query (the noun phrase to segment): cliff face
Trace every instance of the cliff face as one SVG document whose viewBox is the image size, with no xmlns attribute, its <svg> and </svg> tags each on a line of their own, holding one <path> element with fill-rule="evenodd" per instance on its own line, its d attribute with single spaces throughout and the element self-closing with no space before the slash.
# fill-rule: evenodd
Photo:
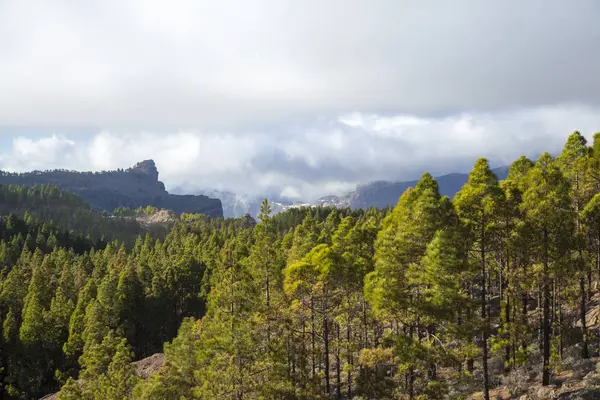
<svg viewBox="0 0 600 400">
<path fill-rule="evenodd" d="M 46 171 L 37 171 L 21 174 L 0 173 L 0 184 L 22 184 L 30 186 L 44 184 L 54 185 L 63 190 L 74 193 L 90 204 L 93 209 L 111 211 L 119 207 L 136 208 L 149 205 L 172 210 L 178 214 L 183 212 L 204 214 L 213 217 L 223 217 L 223 212 L 220 200 L 201 195 L 174 195 L 167 192 L 163 183 L 158 180 L 158 170 L 153 160 L 145 160 L 126 170 L 95 172 L 80 172 L 60 170 Z"/>
</svg>

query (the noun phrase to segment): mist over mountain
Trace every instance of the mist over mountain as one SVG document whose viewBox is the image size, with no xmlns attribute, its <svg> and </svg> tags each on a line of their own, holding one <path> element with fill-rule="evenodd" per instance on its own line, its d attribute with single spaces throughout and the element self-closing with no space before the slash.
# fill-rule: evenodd
<svg viewBox="0 0 600 400">
<path fill-rule="evenodd" d="M 25 173 L 11 173 L 0 170 L 0 184 L 23 184 L 28 186 L 49 184 L 77 195 L 90 205 L 92 209 L 111 212 L 118 207 L 135 208 L 148 206 L 169 209 L 177 213 L 196 213 L 216 217 L 234 218 L 248 214 L 254 217 L 258 215 L 262 199 L 267 198 L 271 205 L 271 210 L 274 215 L 292 208 L 304 206 L 326 206 L 342 208 L 384 208 L 395 205 L 401 194 L 410 187 L 414 187 L 418 181 L 388 181 L 382 180 L 358 185 L 355 190 L 345 193 L 336 193 L 313 200 L 302 200 L 266 193 L 253 195 L 211 188 L 196 190 L 191 195 L 183 185 L 173 188 L 170 193 L 166 191 L 164 184 L 158 180 L 159 172 L 155 162 L 151 160 L 145 160 L 130 168 L 111 171 L 91 172 L 83 172 L 63 170 L 34 171 Z M 451 173 L 437 177 L 441 194 L 451 197 L 467 182 L 468 173 Z M 503 166 L 494 170 L 499 179 L 505 179 L 508 167 Z"/>
<path fill-rule="evenodd" d="M 357 209 L 362 208 L 384 208 L 395 205 L 400 197 L 407 189 L 416 185 L 419 180 L 403 181 L 386 181 L 382 180 L 358 185 L 356 189 L 350 192 L 339 195 L 334 194 L 321 197 L 313 201 L 301 201 L 268 195 L 249 195 L 239 194 L 229 191 L 221 191 L 213 189 L 206 189 L 195 192 L 198 194 L 220 199 L 223 206 L 223 216 L 228 217 L 238 217 L 248 213 L 256 218 L 259 212 L 261 203 L 264 198 L 268 199 L 271 205 L 272 214 L 276 214 L 291 208 L 303 206 L 320 206 Z M 436 178 L 439 186 L 440 194 L 452 198 L 468 180 L 468 173 L 450 173 Z M 508 166 L 502 166 L 492 170 L 500 180 L 507 178 Z M 185 193 L 185 188 L 179 187 L 172 190 L 177 193 Z"/>
<path fill-rule="evenodd" d="M 346 206 L 353 208 L 383 208 L 396 205 L 400 196 L 409 188 L 416 186 L 418 180 L 412 181 L 393 182 L 387 181 L 378 181 L 358 186 L 355 190 L 341 197 L 331 196 L 324 197 L 318 200 L 317 204 L 325 205 Z M 468 181 L 468 174 L 464 173 L 452 173 L 436 177 L 439 187 L 440 195 L 452 198 L 462 187 Z M 508 166 L 503 166 L 492 170 L 500 180 L 505 179 L 508 172 Z"/>
</svg>

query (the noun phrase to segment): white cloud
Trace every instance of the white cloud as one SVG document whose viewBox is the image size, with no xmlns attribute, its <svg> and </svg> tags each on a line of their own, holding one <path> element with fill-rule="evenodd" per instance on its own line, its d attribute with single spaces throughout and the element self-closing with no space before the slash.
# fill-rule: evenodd
<svg viewBox="0 0 600 400">
<path fill-rule="evenodd" d="M 406 180 L 418 178 L 423 171 L 428 170 L 436 175 L 451 172 L 467 172 L 479 156 L 487 157 L 496 166 L 507 164 L 523 154 L 534 157 L 544 151 L 559 152 L 569 134 L 577 129 L 590 139 L 593 133 L 600 130 L 600 107 L 570 106 L 543 107 L 501 112 L 466 113 L 436 118 L 426 118 L 409 115 L 352 114 L 295 126 L 275 127 L 260 132 L 239 130 L 234 133 L 215 130 L 194 130 L 174 132 L 150 132 L 104 131 L 90 137 L 55 135 L 34 139 L 30 137 L 16 137 L 11 147 L 0 154 L 0 168 L 21 171 L 36 169 L 61 168 L 84 170 L 102 170 L 128 167 L 144 159 L 154 158 L 167 188 L 179 187 L 191 193 L 198 188 L 228 189 L 238 193 L 279 195 L 311 199 L 321 195 L 341 193 L 359 184 L 381 179 Z"/>
<path fill-rule="evenodd" d="M 50 136 L 35 140 L 25 137 L 15 137 L 12 142 L 12 152 L 8 155 L 2 155 L 0 159 L 3 169 L 10 171 L 21 170 L 24 165 L 29 169 L 45 170 L 52 166 L 65 163 L 66 164 L 77 165 L 81 163 L 77 160 L 76 143 L 72 140 L 62 135 L 54 134 Z"/>
<path fill-rule="evenodd" d="M 0 126 L 91 127 L 102 129 L 193 130 L 297 119 L 309 116 L 333 116 L 354 111 L 373 113 L 388 112 L 419 115 L 528 108 L 572 102 L 600 105 L 599 53 L 600 26 L 597 22 L 600 5 L 596 0 L 503 1 L 499 2 L 390 0 L 310 0 L 200 1 L 112 0 L 77 2 L 62 0 L 47 2 L 25 0 L 0 2 L 0 94 Z"/>
</svg>

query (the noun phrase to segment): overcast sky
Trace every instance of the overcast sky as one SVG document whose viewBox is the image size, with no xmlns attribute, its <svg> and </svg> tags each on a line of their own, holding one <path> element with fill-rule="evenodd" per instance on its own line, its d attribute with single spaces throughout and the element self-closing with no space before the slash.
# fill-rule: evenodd
<svg viewBox="0 0 600 400">
<path fill-rule="evenodd" d="M 127 167 L 142 159 L 153 158 L 167 187 L 228 189 L 241 193 L 273 193 L 307 198 L 344 191 L 361 182 L 383 179 L 414 179 L 427 169 L 435 174 L 468 170 L 478 156 L 487 156 L 494 165 L 503 165 L 522 154 L 535 155 L 546 150 L 557 152 L 570 132 L 577 129 L 589 138 L 600 129 L 600 8 L 598 0 L 462 1 L 339 0 L 135 1 L 0 1 L 0 168 L 12 170 L 63 168 L 93 170 Z"/>
</svg>

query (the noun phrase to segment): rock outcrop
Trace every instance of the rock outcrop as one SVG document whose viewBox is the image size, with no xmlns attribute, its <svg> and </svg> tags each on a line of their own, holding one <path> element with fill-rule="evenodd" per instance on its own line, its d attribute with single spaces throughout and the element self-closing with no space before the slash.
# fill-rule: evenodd
<svg viewBox="0 0 600 400">
<path fill-rule="evenodd" d="M 131 364 L 134 367 L 135 373 L 138 377 L 142 379 L 146 379 L 150 376 L 157 372 L 161 368 L 164 363 L 165 357 L 163 353 L 158 353 L 151 356 Z M 58 399 L 59 393 L 55 393 L 44 396 L 39 400 L 54 400 Z"/>
<path fill-rule="evenodd" d="M 119 207 L 135 208 L 151 205 L 155 207 L 172 210 L 179 214 L 184 212 L 204 214 L 213 217 L 222 217 L 223 213 L 221 201 L 204 195 L 174 195 L 167 192 L 163 183 L 158 180 L 159 173 L 154 160 L 146 160 L 138 163 L 133 167 L 125 170 L 94 172 L 82 172 L 62 170 L 40 171 L 18 174 L 0 172 L 0 184 L 23 184 L 29 186 L 47 184 L 56 186 L 60 189 L 74 193 L 80 197 L 94 209 L 101 211 L 105 210 L 110 212 Z"/>
</svg>

